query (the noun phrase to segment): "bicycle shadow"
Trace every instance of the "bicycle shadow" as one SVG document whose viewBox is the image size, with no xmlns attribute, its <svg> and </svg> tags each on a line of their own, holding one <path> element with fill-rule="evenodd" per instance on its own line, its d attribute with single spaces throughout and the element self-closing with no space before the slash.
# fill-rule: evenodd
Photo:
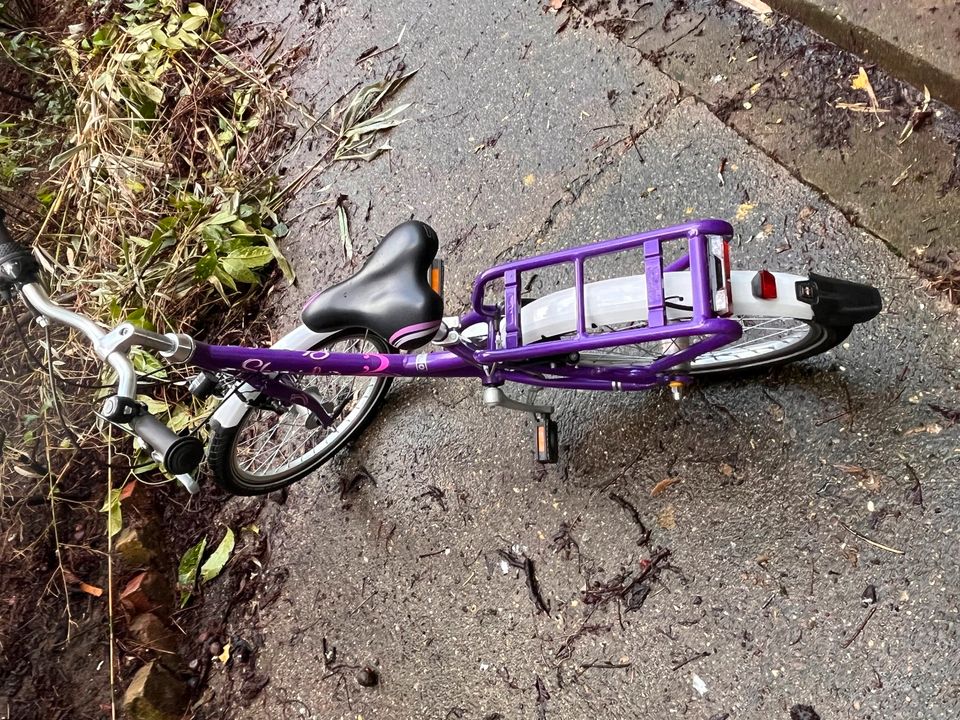
<svg viewBox="0 0 960 720">
<path fill-rule="evenodd" d="M 625 399 L 622 394 L 599 395 L 568 405 L 560 403 L 557 418 L 561 425 L 561 462 L 558 470 L 568 482 L 594 489 L 628 482 L 649 489 L 665 478 L 699 478 L 698 492 L 723 494 L 726 488 L 760 481 L 773 475 L 798 480 L 800 475 L 814 473 L 831 455 L 837 462 L 850 461 L 844 449 L 853 428 L 868 428 L 880 437 L 889 420 L 896 393 L 841 372 L 837 363 L 818 363 L 789 366 L 733 380 L 698 381 L 679 404 L 663 392 L 653 391 Z M 842 448 L 835 448 L 837 439 L 843 437 Z"/>
</svg>

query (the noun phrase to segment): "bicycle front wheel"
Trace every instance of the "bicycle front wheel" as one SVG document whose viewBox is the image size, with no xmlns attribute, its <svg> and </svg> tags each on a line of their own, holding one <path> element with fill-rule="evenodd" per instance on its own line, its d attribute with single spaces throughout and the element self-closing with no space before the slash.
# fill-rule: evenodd
<svg viewBox="0 0 960 720">
<path fill-rule="evenodd" d="M 373 418 L 392 382 L 392 378 L 352 376 L 281 375 L 277 379 L 317 398 L 334 419 L 326 428 L 306 409 L 296 405 L 286 405 L 264 396 L 251 401 L 239 424 L 230 428 L 214 428 L 210 442 L 208 464 L 217 483 L 229 492 L 240 495 L 257 495 L 272 492 L 303 478 L 315 471 L 360 433 Z M 311 349 L 342 353 L 388 353 L 392 350 L 385 339 L 366 330 L 343 330 L 326 338 Z"/>
</svg>

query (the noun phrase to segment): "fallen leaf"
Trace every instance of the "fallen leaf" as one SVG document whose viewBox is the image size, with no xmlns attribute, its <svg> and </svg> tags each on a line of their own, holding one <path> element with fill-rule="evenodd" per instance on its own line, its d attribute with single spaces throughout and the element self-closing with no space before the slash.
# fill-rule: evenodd
<svg viewBox="0 0 960 720">
<path fill-rule="evenodd" d="M 131 480 L 124 485 L 121 489 L 119 498 L 122 500 L 128 499 L 132 494 L 136 486 L 136 480 Z"/>
<path fill-rule="evenodd" d="M 108 514 L 108 534 L 111 537 L 119 533 L 122 527 L 122 515 L 120 503 L 120 499 L 121 489 L 113 489 L 108 494 L 100 510 Z"/>
<path fill-rule="evenodd" d="M 865 91 L 870 99 L 871 104 L 875 107 L 879 106 L 876 97 L 876 96 L 867 74 L 863 66 L 860 66 L 857 76 L 854 79 L 851 84 L 852 89 L 857 90 Z"/>
<path fill-rule="evenodd" d="M 875 112 L 879 112 L 879 104 L 874 90 L 867 74 L 863 66 L 860 66 L 858 73 L 851 84 L 852 89 L 862 91 L 866 93 L 870 101 L 871 111 Z M 877 118 L 878 123 L 881 127 L 884 124 Z"/>
<path fill-rule="evenodd" d="M 336 206 L 340 235 L 346 258 L 349 262 L 353 258 L 354 250 L 349 229 L 349 220 L 345 206 L 346 196 L 340 196 L 337 201 L 337 206 Z"/>
<path fill-rule="evenodd" d="M 896 187 L 907 178 L 912 167 L 916 164 L 916 160 L 905 168 L 901 174 L 891 183 L 891 188 Z"/>
<path fill-rule="evenodd" d="M 528 187 L 532 186 L 536 180 L 535 175 L 531 173 L 527 175 L 523 178 L 523 184 Z"/>
<path fill-rule="evenodd" d="M 196 582 L 197 571 L 200 563 L 201 558 L 206 547 L 207 539 L 203 538 L 200 542 L 188 549 L 181 558 L 178 568 L 178 582 L 181 589 L 180 606 L 184 607 L 192 593 Z"/>
<path fill-rule="evenodd" d="M 920 433 L 926 433 L 936 435 L 941 433 L 943 429 L 941 425 L 935 422 L 932 422 L 909 429 L 903 433 L 907 436 Z"/>
<path fill-rule="evenodd" d="M 891 112 L 887 109 L 875 108 L 864 102 L 849 103 L 840 101 L 835 103 L 836 108 L 855 112 L 872 113 L 884 113 Z"/>
<path fill-rule="evenodd" d="M 742 221 L 748 217 L 757 206 L 752 203 L 746 202 L 739 205 L 736 212 L 735 221 Z"/>
<path fill-rule="evenodd" d="M 664 492 L 671 486 L 681 481 L 681 478 L 671 477 L 667 477 L 660 481 L 651 489 L 650 493 L 651 497 L 656 497 L 660 495 Z"/>
<path fill-rule="evenodd" d="M 227 642 L 223 647 L 223 650 L 220 655 L 217 656 L 217 659 L 222 663 L 226 664 L 230 658 L 231 643 Z"/>
<path fill-rule="evenodd" d="M 551 9 L 556 10 L 561 9 L 565 1 L 566 0 L 550 0 L 549 5 Z"/>
<path fill-rule="evenodd" d="M 749 90 L 751 96 L 756 94 L 760 89 L 762 84 L 758 82 L 751 86 Z"/>
<path fill-rule="evenodd" d="M 719 469 L 722 474 L 727 477 L 732 477 L 734 473 L 734 468 L 730 464 L 726 463 L 722 463 Z"/>
<path fill-rule="evenodd" d="M 662 510 L 658 516 L 657 521 L 660 527 L 664 529 L 672 529 L 676 527 L 675 511 L 673 505 L 669 505 Z"/>
<path fill-rule="evenodd" d="M 762 17 L 772 14 L 772 8 L 767 4 L 761 0 L 734 0 L 739 4 Z"/>
<path fill-rule="evenodd" d="M 879 491 L 881 484 L 880 476 L 874 472 L 868 469 L 858 465 L 835 464 L 834 467 L 857 478 L 865 489 L 875 492 Z"/>
<path fill-rule="evenodd" d="M 43 475 L 33 470 L 14 464 L 13 469 L 16 473 L 25 477 L 32 478 L 39 478 L 43 477 Z"/>
<path fill-rule="evenodd" d="M 103 589 L 99 587 L 83 582 L 79 582 L 79 586 L 82 591 L 94 597 L 101 597 L 103 594 Z"/>
<path fill-rule="evenodd" d="M 933 114 L 929 109 L 931 97 L 928 87 L 924 85 L 924 98 L 921 104 L 914 108 L 898 139 L 898 144 L 903 144 L 924 121 Z"/>
<path fill-rule="evenodd" d="M 228 528 L 224 537 L 217 547 L 209 557 L 203 564 L 200 569 L 201 584 L 208 582 L 218 576 L 229 559 L 235 544 L 235 538 L 232 530 Z"/>
<path fill-rule="evenodd" d="M 865 472 L 865 470 L 863 467 L 856 465 L 839 464 L 835 464 L 834 467 L 842 471 L 852 474 L 859 474 Z"/>
</svg>

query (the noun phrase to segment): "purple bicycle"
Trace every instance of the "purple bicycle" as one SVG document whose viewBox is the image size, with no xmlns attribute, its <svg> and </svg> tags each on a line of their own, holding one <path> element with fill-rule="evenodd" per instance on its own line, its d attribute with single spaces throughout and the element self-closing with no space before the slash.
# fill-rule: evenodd
<svg viewBox="0 0 960 720">
<path fill-rule="evenodd" d="M 268 349 L 204 344 L 182 334 L 157 334 L 125 322 L 110 330 L 53 303 L 42 287 L 33 255 L 8 235 L 0 216 L 0 296 L 17 292 L 38 318 L 66 324 L 89 338 L 97 355 L 117 372 L 118 388 L 102 407 L 102 417 L 129 430 L 149 447 L 154 458 L 194 493 L 198 489 L 193 474 L 205 457 L 215 480 L 229 492 L 248 495 L 272 492 L 312 473 L 357 436 L 372 419 L 395 377 L 476 377 L 482 382 L 484 403 L 532 413 L 536 419 L 536 456 L 540 462 L 557 462 L 557 430 L 550 407 L 508 397 L 502 389 L 508 381 L 536 388 L 631 391 L 667 386 L 678 400 L 694 377 L 717 376 L 778 365 L 822 353 L 846 339 L 854 325 L 874 318 L 882 308 L 879 292 L 874 287 L 812 274 L 808 277 L 769 271 L 732 271 L 730 260 L 731 225 L 721 220 L 707 219 L 501 264 L 482 273 L 473 284 L 470 310 L 458 317 L 444 317 L 437 235 L 428 225 L 410 220 L 387 234 L 356 275 L 311 297 L 302 311 L 302 324 Z M 210 419 L 208 447 L 195 435 L 176 435 L 137 400 L 138 378 L 126 354 L 136 345 L 156 351 L 170 363 L 188 363 L 201 370 L 189 387 L 193 395 L 224 398 Z M 587 272 L 595 261 L 630 251 L 640 259 L 639 272 L 590 281 Z M 530 278 L 552 269 L 573 270 L 570 286 L 532 298 L 526 296 Z M 673 247 L 678 257 L 668 262 L 664 250 Z M 418 351 L 431 341 L 436 350 Z"/>
</svg>

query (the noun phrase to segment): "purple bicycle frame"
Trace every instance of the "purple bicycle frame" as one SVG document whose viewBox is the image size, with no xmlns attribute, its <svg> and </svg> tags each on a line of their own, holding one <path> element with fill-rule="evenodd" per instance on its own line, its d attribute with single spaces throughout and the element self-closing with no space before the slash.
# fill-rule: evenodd
<svg viewBox="0 0 960 720">
<path fill-rule="evenodd" d="M 587 390 L 642 390 L 684 377 L 669 370 L 740 338 L 742 330 L 738 321 L 717 316 L 714 310 L 709 268 L 708 237 L 717 235 L 729 239 L 734 231 L 729 223 L 715 219 L 706 219 L 510 262 L 485 270 L 474 282 L 471 301 L 472 309 L 459 318 L 461 329 L 484 322 L 488 327 L 486 348 L 477 348 L 461 342 L 441 351 L 417 354 L 339 353 L 197 344 L 190 363 L 209 371 L 234 370 L 256 389 L 281 401 L 303 405 L 329 423 L 330 415 L 317 399 L 272 378 L 275 373 L 327 375 L 406 377 L 478 377 L 487 386 L 509 381 L 545 387 Z M 589 333 L 586 326 L 584 266 L 587 258 L 643 248 L 648 314 L 645 327 Z M 522 274 L 539 268 L 567 264 L 574 266 L 578 329 L 573 337 L 522 344 L 520 289 Z M 659 358 L 643 367 L 584 367 L 563 360 L 581 351 L 699 336 L 687 347 Z M 663 286 L 663 273 L 690 269 L 693 308 L 689 319 L 668 321 Z M 688 243 L 687 254 L 664 267 L 662 243 L 685 239 Z M 489 305 L 483 302 L 488 285 L 497 279 L 504 282 L 503 304 Z M 502 348 L 496 342 L 503 324 Z"/>
</svg>

